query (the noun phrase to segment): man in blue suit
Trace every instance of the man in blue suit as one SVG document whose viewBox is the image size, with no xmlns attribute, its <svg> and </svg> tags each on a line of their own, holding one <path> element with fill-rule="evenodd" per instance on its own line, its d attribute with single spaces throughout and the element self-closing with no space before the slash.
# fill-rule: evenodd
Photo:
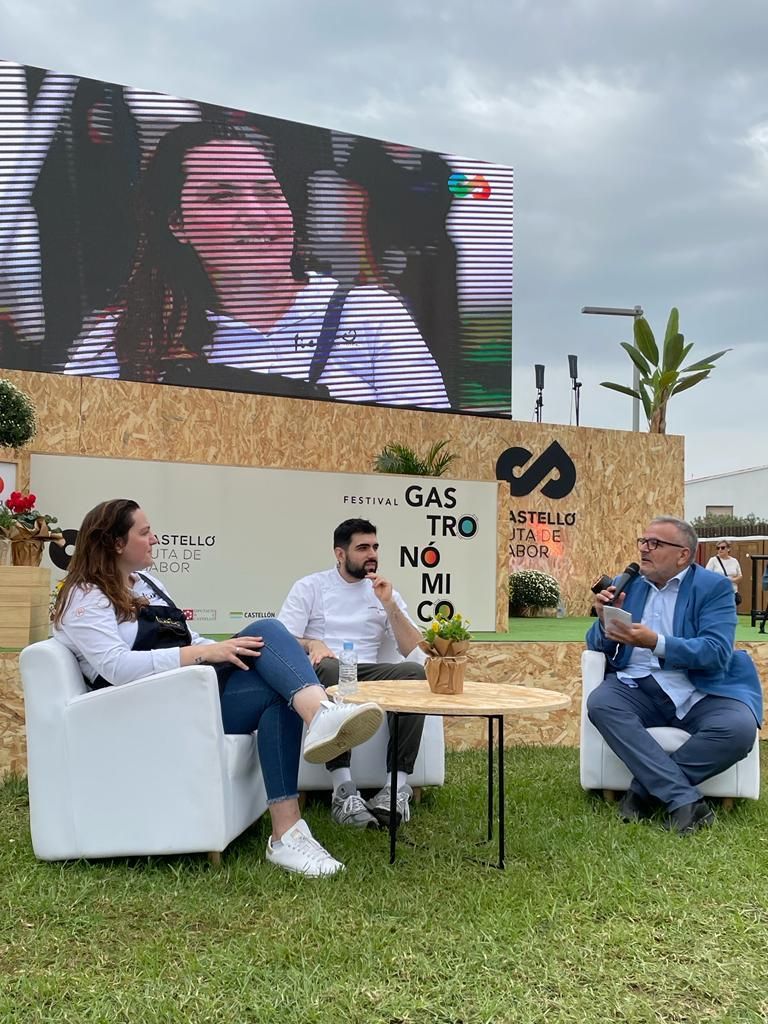
<svg viewBox="0 0 768 1024">
<path fill-rule="evenodd" d="M 736 610 L 730 581 L 693 563 L 699 539 L 689 523 L 669 515 L 653 518 L 644 537 L 638 538 L 641 569 L 614 603 L 632 614 L 632 623 L 603 624 L 604 607 L 615 597 L 615 585 L 595 596 L 598 619 L 586 635 L 587 647 L 607 655 L 606 679 L 588 696 L 588 716 L 610 747 L 632 772 L 633 780 L 618 808 L 625 821 L 636 821 L 651 816 L 659 803 L 666 807 L 666 828 L 685 835 L 712 823 L 715 816 L 696 785 L 742 759 L 752 748 L 762 716 L 762 692 L 755 668 L 747 653 L 734 650 Z M 677 751 L 667 754 L 646 730 L 655 726 L 678 726 L 692 735 Z"/>
</svg>

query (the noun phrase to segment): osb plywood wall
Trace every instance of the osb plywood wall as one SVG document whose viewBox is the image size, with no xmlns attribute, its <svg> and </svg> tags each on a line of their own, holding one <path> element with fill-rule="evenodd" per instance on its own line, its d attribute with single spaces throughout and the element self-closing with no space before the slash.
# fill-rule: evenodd
<svg viewBox="0 0 768 1024">
<path fill-rule="evenodd" d="M 422 451 L 444 437 L 458 457 L 448 472 L 456 479 L 495 480 L 497 458 L 510 447 L 528 451 L 515 475 L 529 472 L 536 460 L 556 442 L 573 462 L 576 479 L 570 494 L 548 499 L 540 489 L 559 472 L 531 475 L 528 495 L 508 498 L 510 518 L 510 568 L 541 568 L 559 579 L 570 614 L 586 614 L 590 604 L 589 584 L 601 573 L 617 573 L 635 557 L 634 540 L 654 514 L 683 514 L 683 441 L 680 437 L 339 404 L 43 374 L 3 371 L 4 375 L 29 392 L 37 405 L 40 430 L 29 450 L 37 452 L 343 472 L 370 472 L 374 455 L 388 442 L 402 442 Z M 506 626 L 505 573 L 499 575 L 497 629 Z M 21 458 L 19 479 L 24 483 L 25 461 Z"/>
<path fill-rule="evenodd" d="M 571 699 L 570 707 L 557 711 L 505 717 L 505 746 L 528 744 L 551 746 L 577 746 L 579 741 L 581 694 L 580 663 L 583 645 L 579 643 L 484 643 L 473 643 L 469 656 L 468 677 L 478 681 L 497 684 L 537 686 L 567 694 Z M 0 652 L 0 779 L 8 772 L 23 773 L 26 769 L 26 752 L 21 684 L 18 669 L 18 654 Z M 487 725 L 483 718 L 445 718 L 446 744 L 449 750 L 486 749 Z M 768 643 L 738 643 L 739 648 L 746 650 L 755 661 L 768 705 Z M 768 729 L 764 729 L 761 735 L 767 739 Z"/>
<path fill-rule="evenodd" d="M 26 751 L 24 727 L 24 711 L 21 685 L 18 668 L 18 655 L 9 653 L 0 653 L 0 780 L 7 773 L 24 774 L 26 770 Z"/>
</svg>

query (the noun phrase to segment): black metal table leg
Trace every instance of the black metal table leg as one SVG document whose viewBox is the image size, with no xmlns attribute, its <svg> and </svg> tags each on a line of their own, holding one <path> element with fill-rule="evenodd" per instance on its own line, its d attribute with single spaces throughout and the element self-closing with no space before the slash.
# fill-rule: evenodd
<svg viewBox="0 0 768 1024">
<path fill-rule="evenodd" d="M 502 871 L 505 867 L 505 799 L 504 776 L 504 725 L 503 716 L 498 716 L 498 766 L 499 778 L 498 789 L 499 809 L 498 813 L 499 821 L 499 861 L 498 866 Z"/>
<path fill-rule="evenodd" d="M 396 851 L 397 827 L 397 768 L 399 764 L 399 720 L 400 716 L 398 712 L 393 712 L 392 742 L 393 751 L 390 807 L 389 835 L 390 841 L 390 864 L 395 863 Z"/>
<path fill-rule="evenodd" d="M 493 836 L 494 785 L 493 780 L 493 772 L 494 768 L 493 757 L 493 718 L 488 716 L 488 737 L 487 742 L 488 802 L 487 838 L 489 842 Z"/>
<path fill-rule="evenodd" d="M 495 786 L 494 781 L 494 720 L 498 722 L 496 741 L 498 745 L 498 835 L 499 839 L 498 856 L 498 863 L 494 866 L 501 870 L 505 869 L 505 796 L 504 773 L 504 732 L 502 715 L 488 715 L 487 781 L 488 789 L 487 820 L 487 842 L 493 839 Z M 395 863 L 398 824 L 397 815 L 397 787 L 395 783 L 391 785 L 389 833 L 390 847 L 390 865 Z M 395 766 L 399 764 L 399 712 L 392 712 L 392 727 L 393 779 L 397 779 Z"/>
</svg>

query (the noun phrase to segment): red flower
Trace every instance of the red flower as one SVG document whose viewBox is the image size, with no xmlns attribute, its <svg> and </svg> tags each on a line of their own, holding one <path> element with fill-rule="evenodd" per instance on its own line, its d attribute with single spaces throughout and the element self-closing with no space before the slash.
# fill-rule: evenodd
<svg viewBox="0 0 768 1024">
<path fill-rule="evenodd" d="M 34 510 L 36 499 L 36 495 L 32 494 L 26 495 L 18 491 L 13 491 L 5 503 L 8 508 L 14 515 L 20 514 Z"/>
</svg>

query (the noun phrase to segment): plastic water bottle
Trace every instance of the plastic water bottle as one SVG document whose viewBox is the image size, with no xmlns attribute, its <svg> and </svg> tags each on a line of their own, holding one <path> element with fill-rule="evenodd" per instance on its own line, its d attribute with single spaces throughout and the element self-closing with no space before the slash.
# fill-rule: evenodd
<svg viewBox="0 0 768 1024">
<path fill-rule="evenodd" d="M 561 597 L 558 602 L 556 613 L 556 618 L 564 618 L 566 615 L 566 608 L 565 603 L 563 598 Z"/>
<path fill-rule="evenodd" d="M 352 641 L 344 641 L 343 648 L 339 656 L 338 694 L 340 701 L 357 692 L 358 687 L 357 666 L 357 655 Z"/>
</svg>

